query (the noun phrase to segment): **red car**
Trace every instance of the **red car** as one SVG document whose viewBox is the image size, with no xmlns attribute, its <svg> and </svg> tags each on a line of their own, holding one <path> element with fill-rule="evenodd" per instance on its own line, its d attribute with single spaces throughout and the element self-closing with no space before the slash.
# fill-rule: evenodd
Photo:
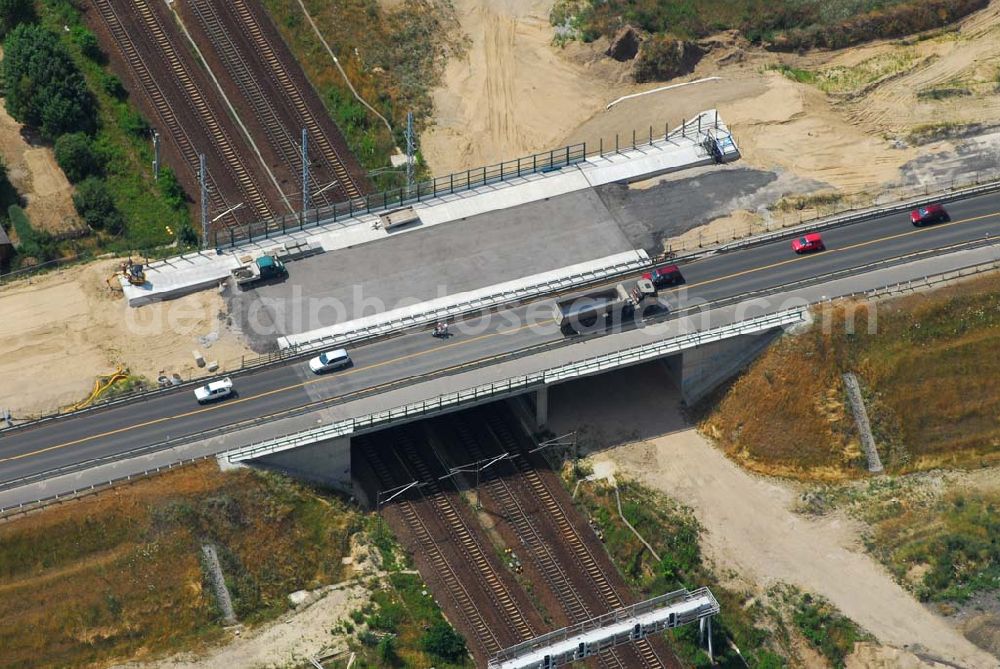
<svg viewBox="0 0 1000 669">
<path fill-rule="evenodd" d="M 931 224 L 941 222 L 949 222 L 950 216 L 941 204 L 930 204 L 912 211 L 910 216 L 912 225 L 919 227 L 927 224 Z"/>
<path fill-rule="evenodd" d="M 791 246 L 795 253 L 799 254 L 816 251 L 822 251 L 826 249 L 820 233 L 809 233 L 792 241 Z"/>
<path fill-rule="evenodd" d="M 644 273 L 642 278 L 649 280 L 658 288 L 681 284 L 685 281 L 677 265 L 666 265 L 654 269 L 650 272 Z"/>
</svg>

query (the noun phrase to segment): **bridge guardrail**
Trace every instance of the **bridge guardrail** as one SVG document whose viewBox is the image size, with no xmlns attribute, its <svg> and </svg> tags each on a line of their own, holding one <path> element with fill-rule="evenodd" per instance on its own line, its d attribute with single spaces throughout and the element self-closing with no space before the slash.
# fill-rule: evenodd
<svg viewBox="0 0 1000 669">
<path fill-rule="evenodd" d="M 662 356 L 672 350 L 681 350 L 726 338 L 760 331 L 802 321 L 807 307 L 767 315 L 713 329 L 685 334 L 662 341 L 633 347 L 532 373 L 472 387 L 440 395 L 434 398 L 336 422 L 319 428 L 293 433 L 225 452 L 227 459 L 234 463 L 330 439 L 373 429 L 378 426 L 457 408 L 504 397 L 571 378 L 588 375 L 598 371 L 626 366 Z"/>
<path fill-rule="evenodd" d="M 822 231 L 841 227 L 869 219 L 896 213 L 908 212 L 916 208 L 934 203 L 950 202 L 975 196 L 1000 191 L 1000 180 L 955 190 L 941 191 L 934 194 L 903 201 L 880 207 L 868 208 L 822 220 L 816 219 L 812 221 L 749 237 L 690 254 L 692 256 L 699 256 L 710 250 L 722 253 L 738 249 L 747 248 L 781 239 L 793 237 L 806 232 Z"/>
<path fill-rule="evenodd" d="M 86 461 L 67 467 L 50 470 L 33 475 L 0 483 L 0 490 L 4 490 L 27 485 L 38 480 L 91 468 L 98 465 L 164 449 L 246 428 L 245 424 L 236 424 L 157 443 L 148 445 L 122 453 Z M 1000 270 L 1000 259 L 988 262 L 974 264 L 939 274 L 926 276 L 921 280 L 891 283 L 873 289 L 829 297 L 826 301 L 837 299 L 852 299 L 856 297 L 866 297 L 873 298 L 897 295 L 990 271 Z M 0 508 L 0 519 L 12 510 L 16 513 L 20 509 L 33 505 L 66 498 L 69 493 L 44 497 L 26 503 Z M 299 409 L 299 413 L 319 409 L 313 404 Z M 779 292 L 787 286 L 777 286 L 771 292 Z M 110 484 L 130 477 L 109 480 Z M 94 488 L 90 485 L 79 490 L 86 491 Z M 274 420 L 275 416 L 266 416 L 261 419 Z M 165 466 L 158 469 L 170 468 Z M 213 455 L 204 457 L 217 457 Z"/>
</svg>

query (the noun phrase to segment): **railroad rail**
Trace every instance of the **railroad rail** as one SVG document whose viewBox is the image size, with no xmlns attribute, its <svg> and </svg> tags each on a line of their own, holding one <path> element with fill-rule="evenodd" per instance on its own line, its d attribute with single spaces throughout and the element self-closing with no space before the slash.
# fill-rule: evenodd
<svg viewBox="0 0 1000 669">
<path fill-rule="evenodd" d="M 491 654 L 502 647 L 502 643 L 493 629 L 477 606 L 473 597 L 465 587 L 452 565 L 443 554 L 440 543 L 434 539 L 427 525 L 413 502 L 401 497 L 393 506 L 398 509 L 407 527 L 414 537 L 420 549 L 422 557 L 426 558 L 434 571 L 434 576 L 442 580 L 448 593 L 464 619 L 472 629 L 479 644 Z M 378 482 L 385 485 L 394 485 L 399 482 L 390 473 L 389 469 L 380 456 L 377 448 L 370 438 L 363 437 L 357 441 L 365 460 Z"/>
<path fill-rule="evenodd" d="M 530 518 L 524 507 L 531 502 L 512 488 L 506 477 L 498 475 L 496 469 L 490 469 L 480 482 L 517 535 L 525 548 L 528 555 L 558 601 L 570 625 L 591 619 L 603 611 L 594 611 L 588 604 L 583 596 L 559 561 L 543 530 Z M 449 421 L 463 453 L 478 461 L 487 457 L 463 414 L 449 415 Z M 629 667 L 620 655 L 621 650 L 609 649 L 601 653 L 599 661 L 601 667 Z M 499 440 L 494 438 L 494 443 L 503 446 Z"/>
<path fill-rule="evenodd" d="M 147 0 L 131 0 L 133 10 L 137 13 L 148 35 L 152 39 L 201 124 L 209 137 L 213 137 L 215 150 L 223 158 L 223 164 L 238 186 L 251 210 L 260 218 L 272 217 L 275 213 L 253 173 L 248 170 L 241 159 L 228 132 L 221 123 L 199 88 L 194 82 L 186 64 L 181 59 Z"/>
<path fill-rule="evenodd" d="M 425 484 L 419 491 L 430 503 L 438 516 L 445 522 L 451 535 L 477 577 L 486 587 L 496 606 L 496 610 L 516 639 L 525 640 L 532 638 L 537 632 L 529 623 L 497 570 L 488 558 L 453 502 L 441 488 L 426 462 L 416 450 L 416 446 L 405 431 L 399 431 L 394 441 L 395 451 L 402 466 L 412 474 L 412 478 Z"/>
<path fill-rule="evenodd" d="M 225 74 L 231 77 L 251 107 L 254 114 L 262 127 L 271 147 L 278 153 L 279 158 L 295 171 L 301 171 L 302 165 L 301 152 L 298 147 L 298 139 L 292 136 L 286 124 L 282 122 L 270 96 L 266 95 L 259 82 L 259 78 L 254 75 L 219 15 L 213 2 L 205 0 L 192 0 L 188 3 L 205 32 L 215 52 L 225 66 Z"/>
<path fill-rule="evenodd" d="M 188 167 L 197 175 L 199 163 L 199 153 L 194 147 L 188 134 L 174 112 L 124 26 L 110 0 L 93 0 L 105 24 L 129 67 L 140 84 L 142 91 L 160 119 Z M 207 180 L 212 206 L 219 209 L 228 208 L 210 173 Z"/>
<path fill-rule="evenodd" d="M 347 167 L 345 162 L 313 114 L 284 63 L 277 55 L 270 41 L 265 35 L 261 24 L 245 0 L 230 0 L 229 6 L 235 13 L 245 31 L 246 36 L 252 41 L 258 53 L 268 67 L 269 74 L 298 114 L 309 135 L 317 145 L 321 156 L 338 182 L 338 188 L 348 200 L 362 197 L 362 191 Z"/>
<path fill-rule="evenodd" d="M 504 451 L 519 453 L 524 457 L 513 458 L 512 462 L 535 498 L 543 507 L 542 517 L 548 518 L 559 534 L 561 542 L 567 546 L 583 571 L 589 578 L 609 610 L 615 610 L 627 605 L 624 599 L 601 568 L 592 552 L 571 522 L 548 485 L 536 469 L 531 465 L 525 444 L 512 433 L 508 423 L 497 407 L 484 407 L 485 423 Z M 665 665 L 648 639 L 642 639 L 633 645 L 646 667 L 661 667 Z"/>
</svg>

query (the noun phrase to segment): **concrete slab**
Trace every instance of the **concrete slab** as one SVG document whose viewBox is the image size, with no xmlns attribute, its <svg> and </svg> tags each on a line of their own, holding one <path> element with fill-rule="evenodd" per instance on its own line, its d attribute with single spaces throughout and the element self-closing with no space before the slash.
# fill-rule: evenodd
<svg viewBox="0 0 1000 669">
<path fill-rule="evenodd" d="M 437 299 L 500 284 L 629 251 L 633 248 L 595 191 L 587 189 L 506 209 L 479 214 L 454 225 L 434 226 L 371 244 L 330 252 L 298 261 L 289 267 L 289 280 L 228 295 L 230 314 L 252 346 L 261 351 L 274 349 L 277 337 L 295 335 Z"/>
<path fill-rule="evenodd" d="M 410 306 L 406 306 L 312 330 L 278 338 L 279 347 L 283 349 L 310 343 L 317 340 L 336 336 L 431 313 L 439 313 L 464 304 L 481 303 L 494 298 L 508 296 L 535 288 L 543 289 L 552 284 L 562 282 L 572 277 L 626 264 L 636 267 L 649 262 L 648 256 L 642 251 L 627 251 L 610 256 L 575 264 L 513 280 L 489 285 L 475 290 L 453 293 L 441 298 L 424 300 Z"/>
<path fill-rule="evenodd" d="M 603 156 L 548 172 L 512 177 L 503 181 L 435 198 L 412 206 L 420 222 L 389 231 L 380 225 L 377 214 L 363 215 L 299 231 L 293 231 L 217 253 L 208 251 L 151 263 L 147 270 L 148 284 L 140 287 L 124 286 L 129 305 L 136 306 L 160 299 L 167 299 L 215 285 L 226 277 L 244 255 L 257 255 L 278 244 L 316 244 L 328 252 L 350 249 L 378 241 L 380 249 L 397 237 L 411 235 L 440 224 L 465 222 L 472 218 L 492 213 L 512 217 L 523 215 L 516 208 L 528 203 L 540 203 L 564 196 L 586 192 L 593 187 L 615 182 L 628 182 L 712 162 L 701 143 L 706 136 L 697 134 L 698 120 L 687 121 L 688 136 L 662 140 Z M 701 114 L 703 129 L 714 126 L 717 115 L 714 109 Z M 374 265 L 368 265 L 363 274 L 355 276 L 350 283 L 359 283 L 358 276 L 367 278 L 376 273 Z M 720 119 L 718 132 L 726 135 L 728 131 Z M 386 252 L 390 259 L 381 265 L 386 267 L 394 254 L 391 249 Z M 739 157 L 734 145 L 729 157 Z M 297 262 L 290 272 L 299 272 Z M 448 226 L 457 230 L 460 226 Z"/>
</svg>

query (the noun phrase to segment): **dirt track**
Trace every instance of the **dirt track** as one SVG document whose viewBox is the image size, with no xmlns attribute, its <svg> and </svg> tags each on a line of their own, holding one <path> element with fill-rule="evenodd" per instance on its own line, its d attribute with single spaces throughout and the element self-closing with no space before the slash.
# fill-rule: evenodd
<svg viewBox="0 0 1000 669">
<path fill-rule="evenodd" d="M 700 523 L 707 529 L 702 544 L 716 565 L 732 569 L 761 588 L 782 581 L 824 596 L 846 615 L 878 638 L 879 643 L 948 660 L 964 667 L 986 668 L 1000 666 L 1000 661 L 973 645 L 945 620 L 928 610 L 892 580 L 891 576 L 859 547 L 858 527 L 839 516 L 816 520 L 804 518 L 790 510 L 797 496 L 789 486 L 751 476 L 730 461 L 684 421 L 677 409 L 679 397 L 656 365 L 649 365 L 628 373 L 605 375 L 599 384 L 569 384 L 550 397 L 550 416 L 558 429 L 573 429 L 586 424 L 600 432 L 602 425 L 633 425 L 631 432 L 598 439 L 611 446 L 611 450 L 593 456 L 596 461 L 611 460 L 619 471 L 692 507 Z"/>
</svg>

